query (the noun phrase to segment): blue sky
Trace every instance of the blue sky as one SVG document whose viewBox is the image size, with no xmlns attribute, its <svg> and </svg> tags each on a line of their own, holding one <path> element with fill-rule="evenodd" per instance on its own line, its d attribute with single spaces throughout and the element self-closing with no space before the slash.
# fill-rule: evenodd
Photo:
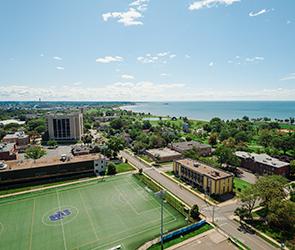
<svg viewBox="0 0 295 250">
<path fill-rule="evenodd" d="M 86 0 L 52 0 L 48 1 L 30 0 L 23 1 L 11 0 L 2 0 L 0 4 L 0 24 L 1 36 L 0 59 L 0 100 L 36 100 L 40 97 L 44 100 L 131 100 L 135 101 L 190 100 L 295 100 L 295 0 L 185 0 L 181 1 L 161 0 Z"/>
</svg>

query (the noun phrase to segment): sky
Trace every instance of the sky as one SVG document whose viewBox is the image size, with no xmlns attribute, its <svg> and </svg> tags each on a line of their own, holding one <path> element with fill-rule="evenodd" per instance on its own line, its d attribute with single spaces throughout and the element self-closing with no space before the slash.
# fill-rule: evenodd
<svg viewBox="0 0 295 250">
<path fill-rule="evenodd" d="M 54 0 L 47 1 L 33 0 L 1 0 L 0 5 L 0 29 L 1 33 L 0 60 L 0 100 L 36 100 L 40 98 L 45 101 L 55 100 L 84 101 L 182 101 L 217 100 L 295 100 L 295 0 L 183 0 L 179 1 L 163 0 Z"/>
</svg>

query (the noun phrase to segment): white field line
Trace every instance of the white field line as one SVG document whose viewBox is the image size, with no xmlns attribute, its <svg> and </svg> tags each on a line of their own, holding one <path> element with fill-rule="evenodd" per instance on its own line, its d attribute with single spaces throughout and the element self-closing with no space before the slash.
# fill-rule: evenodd
<svg viewBox="0 0 295 250">
<path fill-rule="evenodd" d="M 94 248 L 91 249 L 93 250 L 98 249 L 103 247 L 106 246 L 107 246 L 116 242 L 118 242 L 122 241 L 131 237 L 133 237 L 139 234 L 143 234 L 142 233 L 153 229 L 157 227 L 159 227 L 159 225 L 154 225 L 156 226 L 152 226 L 146 229 L 139 232 L 137 232 L 133 234 L 129 234 L 128 236 L 121 238 L 117 240 L 112 241 L 102 245 L 98 246 Z M 177 219 L 174 219 L 170 221 L 165 223 L 165 225 L 169 224 L 175 221 Z"/>
<path fill-rule="evenodd" d="M 117 191 L 124 199 L 134 212 L 138 215 L 140 215 L 140 214 L 129 201 L 128 199 L 124 197 L 124 195 L 116 185 L 114 185 L 116 190 L 117 190 Z"/>
<path fill-rule="evenodd" d="M 64 227 L 63 222 L 61 219 L 62 233 L 63 235 L 64 249 L 67 250 L 67 248 L 65 236 Z M 56 190 L 57 197 L 59 210 L 61 210 L 60 201 L 58 191 Z"/>
<path fill-rule="evenodd" d="M 34 198 L 33 203 L 32 216 L 31 223 L 30 232 L 30 236 L 29 249 L 31 250 L 32 246 L 32 242 L 33 230 L 34 221 L 35 213 L 35 207 L 36 203 Z"/>
<path fill-rule="evenodd" d="M 92 221 L 92 219 L 85 204 L 83 197 L 79 189 L 79 194 L 84 208 L 86 212 L 87 216 L 89 220 L 94 234 L 97 240 L 99 240 L 99 238 L 95 229 L 95 227 Z"/>
<path fill-rule="evenodd" d="M 117 232 L 119 233 L 112 234 L 112 238 L 116 238 L 116 236 L 121 234 L 129 232 L 130 230 L 134 231 L 138 231 L 135 229 L 148 226 L 149 225 L 154 223 L 155 222 L 159 221 L 158 217 L 157 219 L 151 220 L 149 222 L 142 224 L 138 225 L 140 226 L 133 227 L 130 229 L 128 229 L 123 231 Z M 170 220 L 166 222 L 164 222 L 164 225 L 167 225 L 177 220 L 176 217 L 172 216 L 174 217 Z M 85 246 L 92 243 L 96 242 L 97 240 L 93 241 L 91 241 L 82 245 L 79 246 L 78 249 L 81 247 Z M 159 225 L 157 225 L 148 227 L 150 229 L 155 227 L 159 227 Z M 164 216 L 164 220 L 169 217 L 165 216 L 167 217 Z M 139 232 L 142 232 L 147 231 L 145 230 L 141 231 Z M 118 241 L 120 240 L 119 238 Z M 112 241 L 115 242 L 117 241 Z"/>
<path fill-rule="evenodd" d="M 149 197 L 148 201 L 151 201 L 158 206 L 159 204 L 153 197 L 152 198 L 148 192 Z M 176 218 L 175 216 L 171 214 L 171 212 L 167 209 L 166 209 L 164 205 L 164 210 L 173 217 Z M 133 182 L 140 187 L 142 189 L 147 192 L 145 189 L 136 182 Z M 132 186 L 132 182 L 131 181 L 130 183 L 128 179 L 127 181 L 127 183 L 128 181 Z M 140 194 L 142 196 L 143 196 L 141 192 Z M 152 210 L 156 209 L 154 208 L 155 209 L 150 209 Z M 148 209 L 147 211 L 149 211 Z"/>
</svg>

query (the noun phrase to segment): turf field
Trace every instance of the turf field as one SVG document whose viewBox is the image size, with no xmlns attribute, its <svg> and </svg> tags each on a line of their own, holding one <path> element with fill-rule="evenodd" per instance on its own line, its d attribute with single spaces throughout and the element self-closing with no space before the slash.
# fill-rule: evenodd
<svg viewBox="0 0 295 250">
<path fill-rule="evenodd" d="M 75 184 L 66 187 L 56 188 L 35 193 L 20 195 L 0 200 L 0 249 L 29 249 L 47 250 L 69 249 L 109 249 L 117 245 L 122 245 L 122 249 L 135 249 L 144 242 L 159 235 L 160 227 L 160 204 L 157 198 L 135 178 L 130 174 L 107 178 L 103 181 L 90 181 L 85 183 Z M 167 204 L 165 204 L 164 215 L 165 231 L 185 225 L 185 220 L 183 216 Z"/>
</svg>

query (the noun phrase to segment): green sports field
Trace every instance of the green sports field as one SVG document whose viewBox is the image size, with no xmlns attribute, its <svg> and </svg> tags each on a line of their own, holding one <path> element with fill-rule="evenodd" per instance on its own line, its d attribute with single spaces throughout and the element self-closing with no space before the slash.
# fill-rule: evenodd
<svg viewBox="0 0 295 250">
<path fill-rule="evenodd" d="M 135 249 L 143 243 L 159 235 L 160 227 L 160 204 L 157 198 L 135 178 L 131 174 L 107 178 L 103 181 L 91 181 L 60 188 L 55 188 L 40 192 L 20 195 L 0 200 L 0 250 L 13 249 L 36 249 L 40 250 L 53 249 L 109 249 L 120 244 L 123 249 Z M 185 218 L 170 206 L 165 203 L 164 215 L 165 231 L 185 225 Z"/>
</svg>

